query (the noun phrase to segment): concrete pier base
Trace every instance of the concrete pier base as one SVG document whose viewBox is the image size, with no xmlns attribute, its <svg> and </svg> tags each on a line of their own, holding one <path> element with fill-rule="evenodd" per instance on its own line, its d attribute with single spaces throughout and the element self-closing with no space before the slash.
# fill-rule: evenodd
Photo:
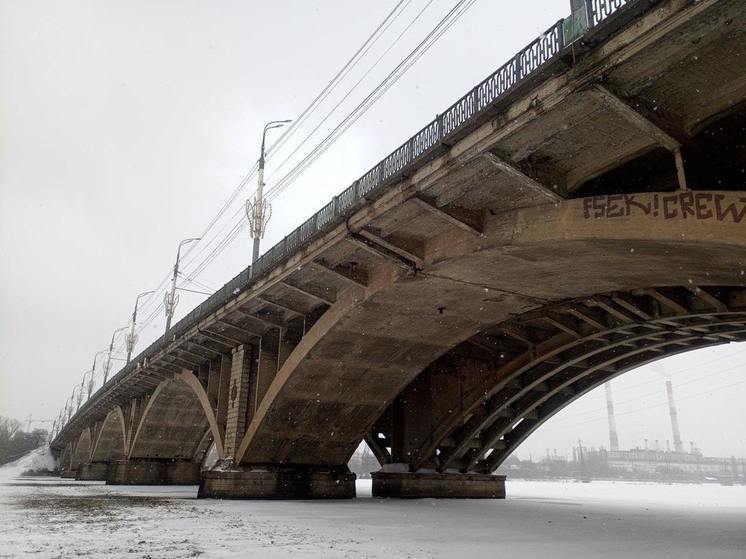
<svg viewBox="0 0 746 559">
<path fill-rule="evenodd" d="M 61 477 L 65 479 L 76 479 L 77 474 L 77 470 L 67 469 L 61 471 Z"/>
<path fill-rule="evenodd" d="M 430 473 L 386 472 L 380 471 L 372 473 L 372 496 L 377 497 L 408 498 L 495 498 L 504 499 L 506 495 L 505 488 L 505 475 L 446 473 Z"/>
<path fill-rule="evenodd" d="M 107 462 L 92 462 L 94 463 L 82 464 L 79 468 L 76 477 L 77 480 L 94 481 L 105 481 L 107 478 L 109 463 Z"/>
<path fill-rule="evenodd" d="M 265 499 L 348 499 L 356 497 L 355 484 L 356 476 L 345 466 L 339 467 L 298 465 L 294 466 L 276 466 L 253 466 L 237 467 L 225 470 L 213 470 L 204 472 L 198 495 L 202 498 Z"/>
<path fill-rule="evenodd" d="M 134 460 L 115 461 L 110 464 L 106 481 L 108 485 L 195 485 L 200 483 L 200 464 L 189 461 L 181 461 L 132 459 Z"/>
</svg>

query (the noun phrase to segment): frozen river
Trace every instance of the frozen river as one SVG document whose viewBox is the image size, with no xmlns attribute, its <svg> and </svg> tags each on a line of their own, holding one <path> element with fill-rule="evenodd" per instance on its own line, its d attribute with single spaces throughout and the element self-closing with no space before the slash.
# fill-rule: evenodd
<svg viewBox="0 0 746 559">
<path fill-rule="evenodd" d="M 50 557 L 163 558 L 206 557 L 452 557 L 647 558 L 655 557 L 746 558 L 746 486 L 657 485 L 599 482 L 589 484 L 509 481 L 507 500 L 386 500 L 370 498 L 370 482 L 358 481 L 359 499 L 333 502 L 241 501 L 196 500 L 196 487 L 112 487 L 97 483 L 38 478 L 14 478 L 6 475 L 0 482 L 0 558 Z"/>
</svg>

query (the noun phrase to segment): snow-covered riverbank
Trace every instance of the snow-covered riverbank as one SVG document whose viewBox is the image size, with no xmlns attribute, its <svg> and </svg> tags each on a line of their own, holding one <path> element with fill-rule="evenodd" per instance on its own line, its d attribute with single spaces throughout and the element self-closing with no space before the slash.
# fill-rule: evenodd
<svg viewBox="0 0 746 559">
<path fill-rule="evenodd" d="M 243 501 L 196 500 L 196 487 L 112 487 L 97 483 L 68 481 L 57 478 L 10 478 L 8 471 L 0 473 L 0 558 L 46 557 L 169 558 L 196 557 L 485 557 L 489 556 L 573 558 L 682 557 L 743 559 L 746 555 L 746 486 L 664 485 L 600 482 L 574 483 L 509 481 L 507 501 L 432 500 L 383 500 L 370 498 L 370 481 L 358 481 L 359 499 L 333 502 Z"/>
<path fill-rule="evenodd" d="M 0 483 L 21 475 L 24 472 L 28 471 L 53 470 L 55 466 L 55 461 L 48 447 L 43 446 L 30 452 L 16 461 L 0 466 Z"/>
</svg>

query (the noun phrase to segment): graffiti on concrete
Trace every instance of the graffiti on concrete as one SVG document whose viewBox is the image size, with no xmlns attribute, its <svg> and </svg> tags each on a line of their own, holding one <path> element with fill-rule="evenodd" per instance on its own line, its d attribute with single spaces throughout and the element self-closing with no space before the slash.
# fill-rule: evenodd
<svg viewBox="0 0 746 559">
<path fill-rule="evenodd" d="M 583 200 L 583 215 L 585 219 L 607 219 L 628 217 L 632 215 L 643 215 L 665 220 L 680 219 L 729 221 L 735 223 L 746 222 L 746 197 L 735 197 L 723 193 L 683 191 L 668 194 L 619 194 L 588 197 Z"/>
</svg>

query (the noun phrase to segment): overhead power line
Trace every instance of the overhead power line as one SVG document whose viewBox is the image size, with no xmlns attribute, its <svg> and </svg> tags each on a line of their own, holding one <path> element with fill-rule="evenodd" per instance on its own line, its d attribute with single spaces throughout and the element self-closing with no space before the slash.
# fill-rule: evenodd
<svg viewBox="0 0 746 559">
<path fill-rule="evenodd" d="M 349 114 L 322 143 L 312 150 L 310 159 L 308 156 L 274 187 L 273 198 L 278 196 L 384 94 L 442 35 L 477 0 L 460 0 L 427 36 L 365 99 L 353 112 L 352 118 Z M 180 287 L 194 281 L 241 233 L 247 225 L 243 218 L 234 219 L 242 208 L 238 209 L 214 235 L 208 235 L 238 198 L 241 192 L 256 174 L 256 163 L 240 182 L 220 209 L 207 224 L 200 236 L 210 238 L 205 242 L 196 243 L 185 251 L 184 258 L 191 256 L 184 264 L 184 277 Z M 267 159 L 280 150 L 310 116 L 380 39 L 410 4 L 412 0 L 400 0 L 371 34 L 294 122 L 268 150 Z M 167 274 L 159 285 L 155 293 L 143 302 L 143 309 L 147 314 L 145 319 L 138 324 L 137 332 L 142 332 L 159 315 L 163 308 L 161 292 L 171 274 Z M 407 25 L 363 77 L 367 76 L 370 72 L 412 26 L 434 0 L 430 0 Z M 323 117 L 322 123 L 316 126 L 314 132 L 338 109 L 339 103 Z M 362 78 L 342 96 L 345 100 L 359 84 Z M 296 153 L 309 137 L 308 135 L 292 153 Z M 158 306 L 147 312 L 153 302 L 158 302 Z"/>
<path fill-rule="evenodd" d="M 372 105 L 402 77 L 463 14 L 474 4 L 477 0 L 460 0 L 422 41 L 399 63 L 393 71 L 310 152 L 273 186 L 267 192 L 267 197 L 270 201 L 275 198 L 291 184 L 355 122 L 369 110 Z"/>
<path fill-rule="evenodd" d="M 746 383 L 746 378 L 736 382 L 725 385 L 715 387 L 710 389 L 687 395 L 677 397 L 677 401 L 685 400 L 713 393 Z M 604 418 L 604 414 L 599 416 L 583 421 L 569 425 L 553 424 L 545 426 L 547 431 L 561 429 L 565 430 L 591 423 L 597 423 Z M 643 411 L 649 409 L 667 406 L 669 405 L 668 400 L 660 403 L 651 404 L 625 411 L 616 413 L 615 416 L 626 415 Z"/>
<path fill-rule="evenodd" d="M 303 110 L 301 114 L 267 151 L 267 159 L 289 140 L 302 123 L 317 109 L 320 104 L 339 84 L 409 5 L 412 0 L 400 0 L 370 35 L 307 107 Z M 193 244 L 185 251 L 184 258 L 188 257 L 200 245 L 196 254 L 184 264 L 184 270 L 189 267 L 217 241 L 217 244 L 189 274 L 187 278 L 191 281 L 202 271 L 239 235 L 246 225 L 238 226 L 233 221 L 235 214 L 228 220 L 232 225 L 227 235 L 221 238 L 220 233 L 225 232 L 226 226 L 220 229 L 218 234 L 210 236 L 208 241 Z M 256 175 L 259 164 L 255 164 L 240 182 L 217 213 L 210 221 L 199 236 L 205 238 L 216 224 L 225 214 L 228 209 L 238 198 L 242 190 Z M 159 303 L 138 326 L 138 333 L 151 323 L 163 308 L 161 293 L 170 276 L 169 272 L 160 283 L 155 293 L 143 302 L 143 309 L 147 311 L 152 302 Z M 242 212 L 242 206 L 236 213 Z"/>
</svg>

